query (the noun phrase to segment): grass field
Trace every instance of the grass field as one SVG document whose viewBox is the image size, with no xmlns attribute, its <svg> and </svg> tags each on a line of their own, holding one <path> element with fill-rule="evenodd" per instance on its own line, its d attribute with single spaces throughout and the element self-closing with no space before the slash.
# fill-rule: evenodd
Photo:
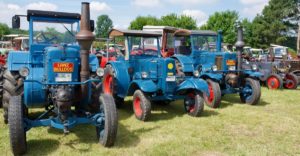
<svg viewBox="0 0 300 156">
<path fill-rule="evenodd" d="M 222 102 L 222 107 L 216 110 L 206 107 L 203 115 L 198 118 L 194 118 L 187 115 L 184 112 L 182 101 L 175 102 L 168 106 L 154 106 L 152 113 L 151 120 L 144 123 L 135 119 L 130 105 L 131 99 L 127 99 L 127 104 L 121 109 L 119 109 L 119 126 L 117 139 L 114 147 L 107 149 L 97 143 L 94 126 L 78 126 L 68 135 L 63 135 L 61 131 L 45 127 L 32 129 L 27 133 L 28 149 L 28 155 L 116 155 L 194 155 L 295 155 L 300 155 L 300 90 L 287 90 L 273 91 L 263 88 L 262 91 L 262 98 L 260 104 L 256 106 L 251 106 L 239 103 L 240 101 L 237 95 L 225 95 Z M 11 155 L 10 148 L 7 125 L 3 125 L 2 113 L 1 109 L 0 126 L 0 155 Z"/>
</svg>

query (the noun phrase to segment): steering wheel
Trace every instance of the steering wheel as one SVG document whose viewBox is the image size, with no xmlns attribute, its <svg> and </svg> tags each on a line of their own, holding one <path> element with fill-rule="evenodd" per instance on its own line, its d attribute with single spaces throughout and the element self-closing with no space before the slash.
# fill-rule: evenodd
<svg viewBox="0 0 300 156">
<path fill-rule="evenodd" d="M 35 37 L 37 42 L 42 43 L 51 43 L 55 40 L 58 40 L 58 38 L 54 33 L 46 32 L 41 32 Z M 54 36 L 51 38 L 47 37 L 46 35 L 50 36 Z"/>
</svg>

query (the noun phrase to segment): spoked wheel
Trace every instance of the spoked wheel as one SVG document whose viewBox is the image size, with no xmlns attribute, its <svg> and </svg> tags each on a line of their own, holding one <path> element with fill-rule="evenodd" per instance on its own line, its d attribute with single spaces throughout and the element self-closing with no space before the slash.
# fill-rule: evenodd
<svg viewBox="0 0 300 156">
<path fill-rule="evenodd" d="M 209 79 L 207 81 L 210 95 L 208 97 L 205 93 L 204 96 L 205 102 L 207 105 L 208 106 L 212 108 L 218 108 L 220 106 L 221 100 L 221 92 L 219 84 Z"/>
<path fill-rule="evenodd" d="M 105 147 L 109 147 L 113 146 L 116 139 L 117 134 L 118 122 L 117 115 L 117 111 L 115 105 L 114 100 L 112 96 L 107 94 L 104 94 L 99 97 L 100 105 L 100 110 L 101 116 L 97 121 L 99 125 L 97 126 L 96 127 L 97 138 L 99 139 L 99 143 L 100 143 Z"/>
<path fill-rule="evenodd" d="M 8 122 L 8 115 L 9 101 L 12 96 L 16 96 L 21 95 L 21 94 L 23 91 L 23 79 L 19 74 L 18 72 L 11 72 L 8 70 L 7 69 L 4 73 L 3 78 L 3 94 L 2 101 L 4 113 L 3 112 L 4 122 L 6 125 Z"/>
<path fill-rule="evenodd" d="M 240 98 L 242 103 L 246 103 L 251 105 L 255 105 L 259 102 L 261 95 L 261 90 L 259 81 L 251 78 L 246 78 L 244 85 L 240 93 Z"/>
<path fill-rule="evenodd" d="M 24 122 L 24 105 L 22 104 L 22 100 L 21 96 L 12 96 L 9 103 L 9 114 L 8 112 L 9 120 L 9 130 L 10 140 L 12 151 L 14 155 L 21 155 L 25 153 L 26 153 L 27 149 L 26 136 L 26 132 Z"/>
<path fill-rule="evenodd" d="M 140 90 L 136 90 L 134 93 L 133 98 L 133 108 L 135 115 L 138 120 L 145 121 L 150 117 L 151 113 L 151 103 L 147 96 Z"/>
<path fill-rule="evenodd" d="M 284 88 L 291 89 L 296 89 L 298 84 L 298 78 L 295 74 L 291 73 L 287 73 L 289 74 L 286 74 L 285 78 L 283 79 L 285 79 Z"/>
<path fill-rule="evenodd" d="M 204 99 L 202 95 L 203 94 L 201 94 L 197 92 L 191 92 L 193 93 L 189 93 L 184 100 L 184 106 L 185 110 L 188 114 L 189 115 L 194 117 L 199 116 L 200 116 L 204 109 Z"/>
<path fill-rule="evenodd" d="M 266 83 L 266 84 L 269 89 L 273 89 L 274 90 L 282 88 L 283 82 L 282 78 L 277 74 L 272 74 L 267 78 Z"/>
<path fill-rule="evenodd" d="M 114 74 L 115 72 L 112 66 L 111 65 L 107 65 L 104 72 L 102 87 L 103 85 L 103 93 L 112 95 L 113 96 L 117 107 L 119 107 L 123 105 L 124 103 L 124 98 L 121 98 L 116 95 L 117 83 L 116 84 Z"/>
</svg>

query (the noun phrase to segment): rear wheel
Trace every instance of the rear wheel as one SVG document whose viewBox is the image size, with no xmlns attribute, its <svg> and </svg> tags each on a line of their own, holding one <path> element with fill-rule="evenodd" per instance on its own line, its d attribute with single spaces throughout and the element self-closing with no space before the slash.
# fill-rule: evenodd
<svg viewBox="0 0 300 156">
<path fill-rule="evenodd" d="M 209 91 L 210 95 L 208 97 L 205 93 L 204 96 L 205 102 L 207 105 L 208 106 L 212 108 L 218 108 L 220 106 L 221 100 L 221 92 L 219 84 L 215 82 L 212 80 L 208 79 L 207 81 L 209 89 Z"/>
<path fill-rule="evenodd" d="M 274 90 L 282 88 L 283 84 L 283 81 L 281 77 L 277 74 L 272 74 L 267 78 L 266 83 L 267 87 L 270 89 L 274 89 Z"/>
<path fill-rule="evenodd" d="M 291 89 L 296 89 L 298 84 L 298 78 L 295 74 L 291 73 L 287 73 L 289 74 L 286 74 L 285 78 L 283 79 L 285 79 L 284 88 Z"/>
<path fill-rule="evenodd" d="M 4 107 L 3 106 L 2 102 L 3 96 L 3 81 L 4 67 L 2 66 L 0 66 L 0 108 Z"/>
<path fill-rule="evenodd" d="M 2 101 L 4 112 L 3 117 L 4 115 L 4 123 L 8 124 L 8 115 L 9 101 L 12 96 L 14 96 L 21 95 L 23 91 L 23 79 L 19 74 L 18 72 L 11 72 L 8 70 L 7 69 L 4 73 L 3 78 L 3 94 Z"/>
<path fill-rule="evenodd" d="M 145 121 L 150 117 L 151 113 L 151 103 L 147 96 L 140 90 L 136 90 L 134 93 L 133 98 L 133 108 L 135 115 L 138 120 Z"/>
<path fill-rule="evenodd" d="M 197 92 L 191 92 L 193 93 L 189 93 L 184 100 L 184 106 L 185 110 L 188 114 L 189 115 L 195 117 L 200 116 L 204 109 L 204 99 L 202 95 L 203 94 L 201 94 Z"/>
<path fill-rule="evenodd" d="M 96 127 L 97 138 L 99 139 L 99 143 L 100 143 L 105 147 L 109 147 L 113 146 L 116 139 L 117 134 L 118 122 L 117 115 L 117 111 L 115 105 L 114 100 L 112 96 L 107 94 L 104 94 L 99 97 L 100 107 L 101 118 L 102 120 L 100 121 L 96 120 L 99 122 L 99 126 Z"/>
<path fill-rule="evenodd" d="M 24 122 L 24 107 L 22 103 L 22 99 L 21 96 L 12 96 L 9 103 L 9 128 L 10 141 L 13 154 L 16 155 L 21 155 L 25 153 L 27 149 L 26 136 L 26 132 Z"/>
<path fill-rule="evenodd" d="M 246 103 L 251 105 L 255 105 L 259 102 L 261 95 L 261 90 L 260 86 L 259 81 L 251 78 L 246 78 L 244 85 L 239 95 L 242 103 Z"/>
</svg>

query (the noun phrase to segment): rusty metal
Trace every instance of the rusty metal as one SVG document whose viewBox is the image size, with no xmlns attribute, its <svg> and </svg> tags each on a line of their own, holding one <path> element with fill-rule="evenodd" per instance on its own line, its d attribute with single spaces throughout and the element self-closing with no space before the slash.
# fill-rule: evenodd
<svg viewBox="0 0 300 156">
<path fill-rule="evenodd" d="M 82 2 L 81 18 L 80 27 L 80 32 L 76 35 L 76 39 L 78 42 L 80 46 L 80 50 L 81 64 L 80 78 L 81 82 L 83 82 L 89 79 L 90 75 L 89 68 L 89 51 L 92 43 L 95 38 L 94 34 L 91 32 L 90 27 L 90 10 L 89 3 L 85 2 Z M 81 84 L 81 92 L 82 98 L 86 97 L 86 96 L 88 92 L 88 88 L 87 84 L 83 84 L 82 86 Z"/>
</svg>

